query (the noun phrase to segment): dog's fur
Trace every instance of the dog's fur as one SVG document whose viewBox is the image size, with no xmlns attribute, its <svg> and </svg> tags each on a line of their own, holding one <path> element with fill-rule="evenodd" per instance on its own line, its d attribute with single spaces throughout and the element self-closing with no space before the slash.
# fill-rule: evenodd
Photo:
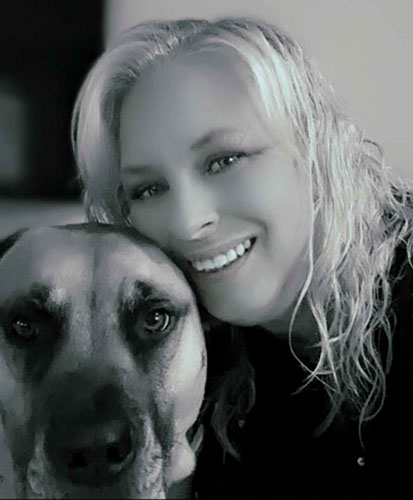
<svg viewBox="0 0 413 500">
<path fill-rule="evenodd" d="M 193 293 L 181 273 L 160 250 L 130 229 L 83 224 L 61 227 L 32 229 L 18 233 L 0 243 L 0 406 L 3 428 L 14 466 L 18 497 L 135 498 L 164 498 L 173 484 L 181 481 L 193 472 L 195 458 L 187 434 L 196 422 L 203 398 L 206 373 L 206 357 L 204 340 Z M 112 455 L 106 454 L 112 445 Z"/>
</svg>

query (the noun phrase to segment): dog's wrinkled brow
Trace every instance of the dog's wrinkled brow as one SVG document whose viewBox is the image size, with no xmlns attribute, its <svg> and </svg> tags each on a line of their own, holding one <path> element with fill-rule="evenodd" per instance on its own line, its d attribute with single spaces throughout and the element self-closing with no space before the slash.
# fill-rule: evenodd
<svg viewBox="0 0 413 500">
<path fill-rule="evenodd" d="M 166 301 L 178 309 L 186 308 L 187 304 L 174 295 L 169 294 L 163 290 L 160 290 L 156 284 L 150 281 L 137 280 L 134 284 L 131 292 L 127 293 L 124 289 L 121 288 L 118 295 L 118 304 L 120 307 L 133 308 L 143 302 L 152 301 Z"/>
<path fill-rule="evenodd" d="M 15 295 L 4 304 L 5 308 L 11 311 L 25 313 L 33 311 L 44 311 L 52 314 L 57 318 L 63 319 L 65 315 L 64 312 L 66 308 L 64 304 L 57 302 L 54 297 L 53 290 L 43 284 L 35 283 L 28 290 L 20 294 Z"/>
</svg>

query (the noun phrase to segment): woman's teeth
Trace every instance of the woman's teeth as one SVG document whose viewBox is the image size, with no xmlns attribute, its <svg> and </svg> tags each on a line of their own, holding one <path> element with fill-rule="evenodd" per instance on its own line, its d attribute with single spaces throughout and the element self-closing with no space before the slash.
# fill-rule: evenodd
<svg viewBox="0 0 413 500">
<path fill-rule="evenodd" d="M 200 261 L 191 261 L 192 266 L 198 271 L 209 272 L 215 271 L 227 266 L 242 257 L 251 247 L 252 243 L 251 239 L 247 239 L 242 243 L 241 243 L 227 251 L 225 254 L 220 254 L 212 258 Z"/>
</svg>

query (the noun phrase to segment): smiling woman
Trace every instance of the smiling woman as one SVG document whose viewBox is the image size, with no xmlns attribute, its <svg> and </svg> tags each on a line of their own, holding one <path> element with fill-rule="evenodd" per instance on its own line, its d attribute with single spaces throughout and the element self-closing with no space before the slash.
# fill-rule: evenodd
<svg viewBox="0 0 413 500">
<path fill-rule="evenodd" d="M 304 206 L 310 206 L 308 183 L 301 170 L 296 168 L 293 158 L 279 142 L 258 112 L 241 79 L 223 56 L 211 55 L 208 59 L 197 64 L 194 56 L 188 56 L 164 65 L 149 73 L 131 88 L 123 101 L 120 123 L 120 150 L 121 176 L 127 197 L 130 201 L 130 219 L 132 224 L 174 255 L 183 268 L 187 269 L 208 311 L 218 319 L 243 325 L 263 324 L 283 315 L 291 306 L 305 278 L 308 259 L 304 257 L 309 233 L 309 210 L 303 210 Z M 233 258 L 238 245 L 240 254 L 253 240 L 254 245 L 230 266 L 222 267 L 228 251 Z M 188 262 L 199 262 L 200 272 Z M 131 167 L 137 160 L 146 166 Z"/>
<path fill-rule="evenodd" d="M 78 97 L 73 120 L 74 146 L 85 189 L 85 201 L 90 219 L 133 225 L 157 243 L 181 266 L 193 285 L 203 309 L 209 347 L 209 383 L 203 419 L 206 429 L 195 485 L 200 497 L 250 497 L 279 495 L 283 498 L 318 498 L 321 484 L 338 495 L 336 485 L 342 485 L 343 498 L 349 498 L 357 488 L 361 495 L 382 494 L 391 483 L 376 478 L 396 479 L 401 491 L 408 486 L 390 456 L 410 457 L 404 443 L 413 443 L 410 414 L 400 423 L 400 410 L 411 390 L 410 363 L 404 353 L 413 351 L 409 336 L 409 292 L 413 210 L 410 184 L 390 180 L 380 149 L 338 108 L 331 89 L 297 43 L 279 29 L 258 20 L 231 18 L 216 21 L 190 20 L 141 24 L 124 33 L 93 67 Z M 367 460 L 372 464 L 364 476 L 356 469 Z M 218 442 L 232 455 L 224 460 Z"/>
</svg>

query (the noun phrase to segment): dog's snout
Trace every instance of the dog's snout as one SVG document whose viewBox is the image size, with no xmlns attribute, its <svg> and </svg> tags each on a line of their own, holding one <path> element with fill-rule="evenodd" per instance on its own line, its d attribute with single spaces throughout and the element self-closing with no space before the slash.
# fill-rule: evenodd
<svg viewBox="0 0 413 500">
<path fill-rule="evenodd" d="M 85 428 L 73 435 L 73 440 L 55 441 L 54 446 L 49 447 L 50 460 L 59 470 L 64 477 L 74 483 L 92 486 L 98 486 L 106 484 L 117 478 L 118 474 L 129 466 L 133 458 L 132 435 L 131 428 L 125 422 L 115 421 L 92 429 Z"/>
<path fill-rule="evenodd" d="M 94 487 L 107 484 L 119 478 L 119 474 L 130 466 L 134 457 L 134 448 L 135 434 L 130 420 L 122 410 L 118 399 L 108 399 L 113 391 L 101 390 L 82 404 L 79 402 L 67 412 L 56 414 L 51 418 L 49 427 L 46 433 L 45 450 L 50 462 L 58 474 L 73 483 Z"/>
</svg>

